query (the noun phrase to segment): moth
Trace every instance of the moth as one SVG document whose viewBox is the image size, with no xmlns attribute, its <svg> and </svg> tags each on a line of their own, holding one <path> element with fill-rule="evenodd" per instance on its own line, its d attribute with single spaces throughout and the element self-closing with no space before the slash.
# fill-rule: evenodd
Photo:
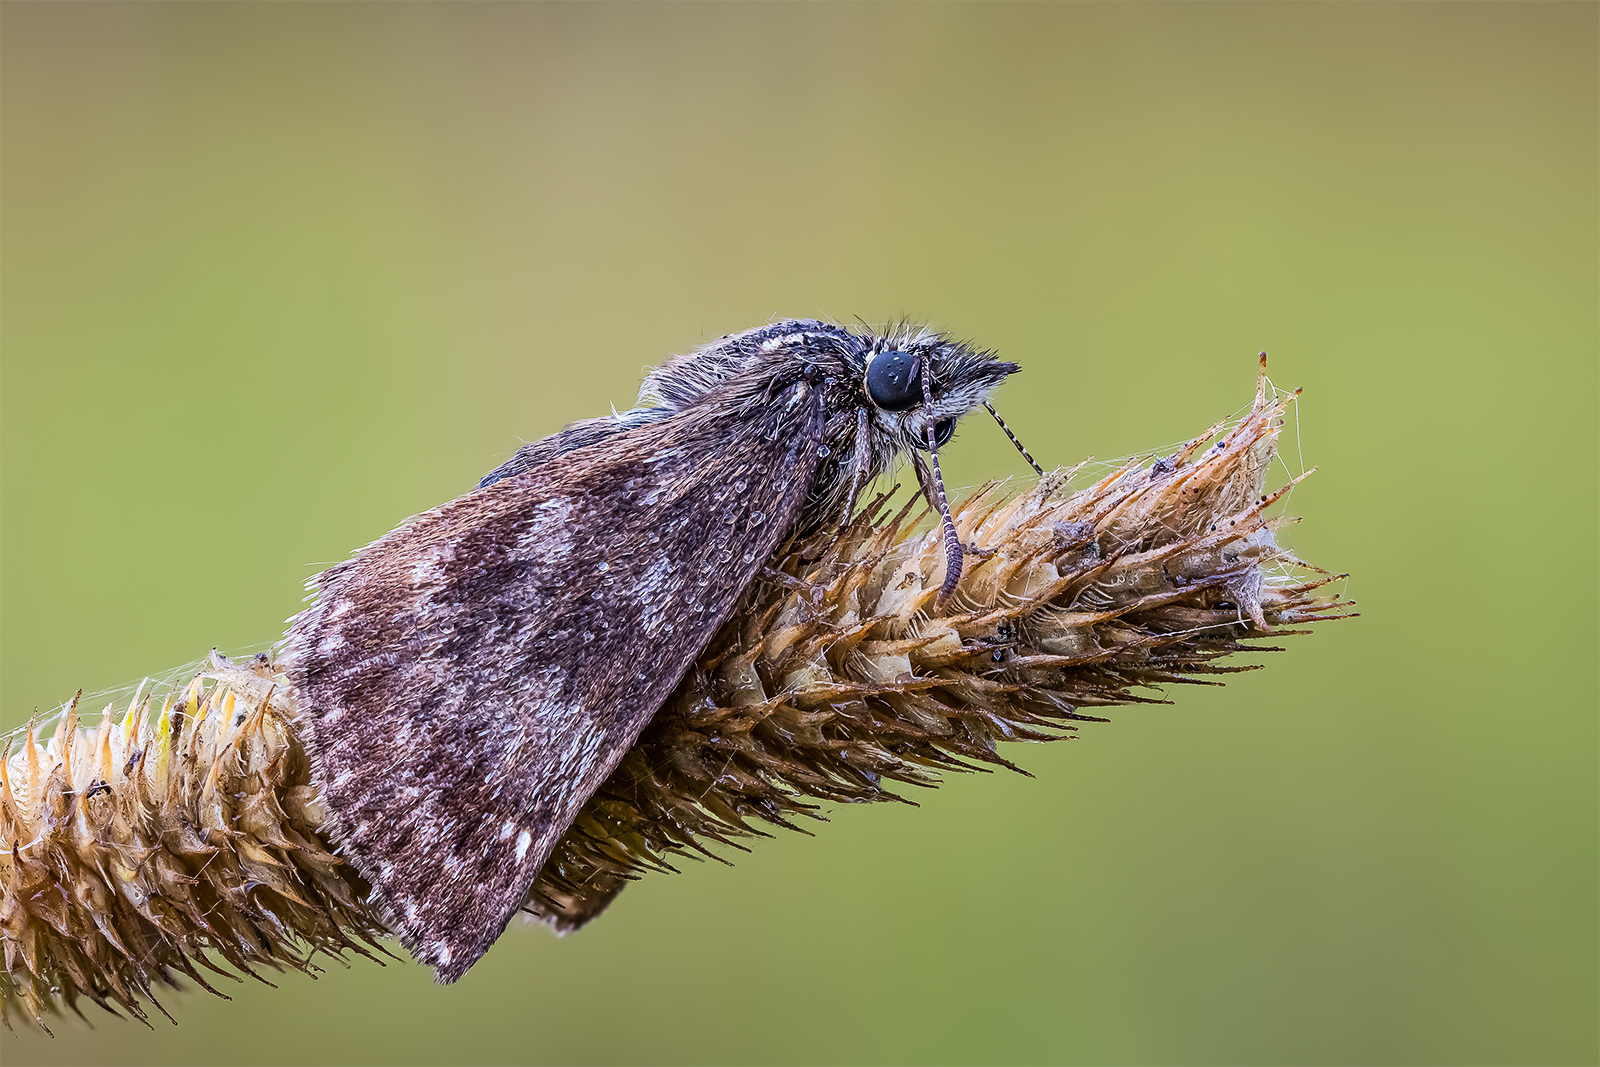
<svg viewBox="0 0 1600 1067">
<path fill-rule="evenodd" d="M 311 581 L 315 602 L 291 621 L 282 657 L 305 717 L 310 757 L 335 844 L 372 887 L 372 899 L 404 946 L 451 983 L 482 957 L 516 912 L 561 837 L 785 542 L 847 520 L 865 484 L 907 458 L 940 518 L 947 563 L 940 598 L 955 590 L 965 553 L 949 515 L 937 456 L 960 418 L 982 405 L 1017 365 L 927 330 L 855 331 L 818 321 L 788 320 L 722 338 L 648 373 L 633 410 L 580 422 L 522 449 L 467 494 L 419 515 Z"/>
</svg>

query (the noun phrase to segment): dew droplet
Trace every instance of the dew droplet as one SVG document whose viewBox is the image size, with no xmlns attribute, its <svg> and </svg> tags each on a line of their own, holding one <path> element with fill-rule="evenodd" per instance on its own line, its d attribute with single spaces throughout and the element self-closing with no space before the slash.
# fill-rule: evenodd
<svg viewBox="0 0 1600 1067">
<path fill-rule="evenodd" d="M 831 455 L 831 449 L 825 445 L 819 447 L 817 451 L 818 458 L 826 458 Z"/>
<path fill-rule="evenodd" d="M 766 517 L 764 512 L 758 511 L 751 514 L 751 522 L 757 525 L 762 524 L 765 520 Z"/>
<path fill-rule="evenodd" d="M 595 636 L 593 632 L 585 630 L 582 634 L 582 639 L 584 643 L 589 643 L 593 641 Z"/>
<path fill-rule="evenodd" d="M 609 571 L 610 567 L 609 562 L 605 561 L 600 561 L 597 568 L 602 573 Z"/>
<path fill-rule="evenodd" d="M 745 492 L 747 488 L 747 484 L 744 480 L 739 480 L 734 483 L 734 488 L 736 492 L 741 493 Z"/>
</svg>

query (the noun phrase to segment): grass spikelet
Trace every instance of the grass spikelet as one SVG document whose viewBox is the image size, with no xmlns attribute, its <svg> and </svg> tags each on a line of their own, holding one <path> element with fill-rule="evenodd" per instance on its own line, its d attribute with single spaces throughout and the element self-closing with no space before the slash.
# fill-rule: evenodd
<svg viewBox="0 0 1600 1067">
<path fill-rule="evenodd" d="M 791 544 L 780 554 L 556 848 L 524 906 L 563 932 L 596 916 L 625 884 L 684 855 L 715 856 L 715 848 L 818 817 L 817 803 L 901 800 L 901 787 L 936 785 L 943 771 L 1012 767 L 998 743 L 1061 739 L 1105 706 L 1161 700 L 1158 687 L 1174 683 L 1217 684 L 1217 675 L 1258 667 L 1218 662 L 1235 653 L 1279 650 L 1261 641 L 1305 632 L 1307 623 L 1346 616 L 1349 605 L 1325 590 L 1337 577 L 1304 564 L 1276 543 L 1285 520 L 1265 514 L 1295 483 L 1263 493 L 1288 398 L 1270 396 L 1263 369 L 1253 409 L 1153 463 L 1130 463 L 1083 489 L 1067 488 L 1074 471 L 1057 472 L 1014 494 L 1000 484 L 980 488 L 954 510 L 960 537 L 973 551 L 955 595 L 936 604 L 945 564 L 937 530 L 917 534 L 922 515 L 878 499 L 850 527 Z M 246 665 L 216 657 L 184 689 L 159 700 L 140 693 L 87 728 L 69 704 L 47 743 L 30 730 L 12 738 L 0 767 L 0 922 L 5 949 L 4 1016 L 43 1024 L 84 999 L 145 1021 L 157 986 L 175 987 L 181 975 L 214 992 L 201 969 L 260 978 L 262 968 L 315 970 L 315 954 L 372 956 L 384 932 L 360 879 L 329 846 L 295 717 L 294 692 L 265 655 Z"/>
<path fill-rule="evenodd" d="M 936 606 L 945 560 L 937 529 L 915 536 L 911 505 L 890 516 L 881 498 L 843 533 L 825 532 L 782 555 L 583 811 L 535 883 L 526 909 L 559 930 L 573 929 L 599 912 L 625 883 L 684 854 L 711 856 L 707 844 L 735 845 L 769 826 L 798 827 L 797 818 L 818 818 L 816 802 L 900 801 L 897 786 L 935 786 L 942 771 L 1015 767 L 996 747 L 1003 741 L 1046 741 L 1068 736 L 1098 708 L 1163 700 L 1153 691 L 1164 684 L 1219 684 L 1217 676 L 1260 666 L 1218 664 L 1231 653 L 1280 651 L 1260 640 L 1304 633 L 1306 623 L 1343 616 L 1348 605 L 1322 590 L 1338 577 L 1305 564 L 1277 544 L 1275 532 L 1290 520 L 1265 515 L 1300 479 L 1264 495 L 1266 474 L 1291 396 L 1271 397 L 1263 363 L 1255 402 L 1246 417 L 1212 427 L 1163 460 L 1125 465 L 1080 491 L 1065 488 L 1075 471 L 1057 471 L 1016 495 L 992 483 L 960 503 L 954 515 L 962 542 L 974 550 L 954 597 Z"/>
<path fill-rule="evenodd" d="M 314 954 L 371 956 L 384 932 L 365 904 L 366 887 L 325 843 L 305 753 L 295 734 L 292 697 L 275 681 L 266 656 L 245 667 L 213 655 L 212 663 L 182 691 L 159 704 L 136 693 L 119 718 L 109 706 L 95 728 L 80 724 L 77 698 L 65 708 L 48 743 L 39 743 L 32 728 L 7 746 L 0 768 L 0 920 L 6 963 L 0 1001 L 8 1027 L 14 1015 L 47 1029 L 47 1016 L 78 1010 L 80 997 L 145 1022 L 158 985 L 178 989 L 180 975 L 221 996 L 201 972 L 264 979 L 261 968 L 315 971 Z"/>
</svg>

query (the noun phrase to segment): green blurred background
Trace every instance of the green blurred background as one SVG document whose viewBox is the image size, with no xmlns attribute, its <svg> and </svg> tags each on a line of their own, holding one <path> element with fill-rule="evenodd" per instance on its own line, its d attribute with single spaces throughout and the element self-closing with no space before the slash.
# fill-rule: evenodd
<svg viewBox="0 0 1600 1067">
<path fill-rule="evenodd" d="M 3 18 L 2 709 L 6 727 L 71 695 L 275 640 L 314 570 L 466 487 L 525 440 L 631 400 L 643 367 L 720 334 L 786 316 L 927 319 L 1025 364 L 998 401 L 1035 453 L 1053 463 L 1160 447 L 1244 406 L 1262 348 L 1280 385 L 1306 387 L 1288 461 L 1322 468 L 1293 498 L 1290 542 L 1308 559 L 1345 571 L 1364 617 L 1328 626 L 1224 689 L 1175 690 L 1177 706 L 1127 709 L 1073 743 L 1012 752 L 1039 777 L 964 776 L 909 808 L 835 810 L 831 825 L 630 889 L 602 922 L 565 941 L 517 925 L 463 982 L 439 989 L 417 965 L 371 966 L 166 999 L 181 1025 L 115 1022 L 0 1039 L 6 1063 L 588 1062 L 1593 1063 L 1597 1060 L 1597 8 L 1594 4 L 673 6 L 7 4 Z M 947 458 L 960 484 L 1020 470 L 1003 437 L 973 420 Z"/>
</svg>

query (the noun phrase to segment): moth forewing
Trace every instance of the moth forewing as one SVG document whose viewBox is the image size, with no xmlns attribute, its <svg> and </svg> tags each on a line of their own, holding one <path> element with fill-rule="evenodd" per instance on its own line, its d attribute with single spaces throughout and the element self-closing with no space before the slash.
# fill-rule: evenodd
<svg viewBox="0 0 1600 1067">
<path fill-rule="evenodd" d="M 285 660 L 307 708 L 313 762 L 336 841 L 373 886 L 373 896 L 405 946 L 451 982 L 483 955 L 518 909 L 553 846 L 732 610 L 760 568 L 798 524 L 820 457 L 826 411 L 821 388 L 798 377 L 772 381 L 778 401 L 747 410 L 748 391 L 733 390 L 477 490 L 415 518 L 322 577 L 318 602 L 291 622 Z"/>
</svg>

